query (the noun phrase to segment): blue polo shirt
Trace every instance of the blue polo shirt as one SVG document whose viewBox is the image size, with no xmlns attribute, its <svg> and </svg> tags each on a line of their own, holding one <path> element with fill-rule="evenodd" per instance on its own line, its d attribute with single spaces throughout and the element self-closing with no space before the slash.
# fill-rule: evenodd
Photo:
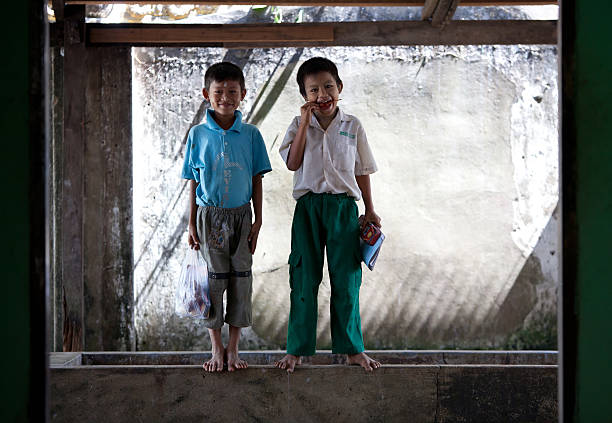
<svg viewBox="0 0 612 423">
<path fill-rule="evenodd" d="M 201 206 L 211 206 L 227 208 L 239 207 L 249 202 L 252 195 L 252 177 L 259 174 L 263 174 L 271 171 L 271 167 L 263 139 L 258 129 L 253 125 L 242 122 L 242 115 L 240 111 L 235 111 L 235 121 L 231 128 L 227 130 L 222 129 L 211 116 L 215 111 L 208 109 L 205 123 L 193 126 L 189 132 L 186 146 L 184 163 L 181 174 L 182 178 L 194 180 L 199 184 L 196 191 L 196 203 Z"/>
</svg>

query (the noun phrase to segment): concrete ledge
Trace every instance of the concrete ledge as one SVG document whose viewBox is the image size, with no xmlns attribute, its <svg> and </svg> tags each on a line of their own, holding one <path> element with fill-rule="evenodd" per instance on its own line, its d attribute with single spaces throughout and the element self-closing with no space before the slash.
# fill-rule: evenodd
<svg viewBox="0 0 612 423">
<path fill-rule="evenodd" d="M 383 351 L 366 351 L 370 355 L 385 364 L 495 364 L 520 365 L 557 365 L 557 351 L 515 351 L 443 350 L 385 350 Z M 198 365 L 210 358 L 210 352 L 193 352 L 93 352 L 71 353 L 51 353 L 51 365 L 63 365 L 63 361 L 69 359 L 73 360 L 78 354 L 78 365 Z M 240 356 L 251 364 L 268 365 L 283 357 L 285 353 L 281 351 L 242 351 Z M 346 355 L 333 354 L 329 351 L 320 350 L 313 356 L 304 358 L 304 363 L 324 365 L 331 364 L 346 364 Z"/>
<path fill-rule="evenodd" d="M 388 364 L 372 374 L 366 374 L 361 368 L 337 364 L 324 365 L 306 364 L 290 375 L 269 365 L 252 364 L 248 369 L 233 373 L 208 374 L 201 370 L 199 353 L 82 353 L 82 365 L 52 365 L 50 371 L 50 401 L 52 421 L 63 422 L 205 421 L 226 422 L 258 421 L 273 422 L 350 422 L 373 421 L 448 422 L 554 422 L 557 418 L 557 366 L 545 364 Z M 450 354 L 451 358 L 463 357 L 475 361 L 479 357 L 485 360 L 495 357 L 518 361 L 529 356 L 514 353 L 494 354 L 486 352 L 445 352 L 426 352 L 421 356 L 415 352 L 393 352 L 395 359 L 427 360 Z M 159 356 L 175 360 L 179 357 L 198 358 L 198 364 L 186 365 L 109 365 L 109 355 L 137 358 L 142 362 L 159 360 Z M 252 353 L 252 358 L 275 356 L 281 352 Z M 94 358 L 105 358 L 107 364 L 92 364 Z M 313 357 L 314 362 L 327 357 L 324 352 Z M 544 359 L 548 353 L 539 353 Z"/>
</svg>

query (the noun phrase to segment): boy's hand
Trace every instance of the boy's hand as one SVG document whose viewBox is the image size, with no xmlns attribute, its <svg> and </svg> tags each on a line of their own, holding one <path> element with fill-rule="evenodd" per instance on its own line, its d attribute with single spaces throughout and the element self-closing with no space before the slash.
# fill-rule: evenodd
<svg viewBox="0 0 612 423">
<path fill-rule="evenodd" d="M 255 252 L 257 243 L 258 235 L 262 225 L 262 221 L 255 221 L 252 225 L 252 227 L 247 240 L 248 240 L 249 249 L 252 255 Z"/>
<path fill-rule="evenodd" d="M 305 104 L 301 106 L 301 122 L 308 124 L 312 118 L 312 114 L 314 110 L 318 110 L 319 108 L 318 104 L 315 102 L 306 102 Z"/>
<path fill-rule="evenodd" d="M 367 211 L 366 209 L 365 215 L 360 216 L 359 219 L 360 227 L 363 231 L 363 229 L 367 223 L 371 223 L 380 228 L 381 226 L 381 218 L 373 211 Z"/>
<path fill-rule="evenodd" d="M 195 225 L 190 224 L 189 226 L 188 243 L 191 249 L 199 250 L 200 248 L 200 242 L 197 233 L 197 229 Z"/>
</svg>

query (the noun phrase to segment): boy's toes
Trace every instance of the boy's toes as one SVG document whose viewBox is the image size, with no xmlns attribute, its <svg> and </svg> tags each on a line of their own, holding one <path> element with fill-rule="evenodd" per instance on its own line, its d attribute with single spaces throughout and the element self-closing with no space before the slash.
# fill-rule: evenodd
<svg viewBox="0 0 612 423">
<path fill-rule="evenodd" d="M 275 367 L 282 369 L 286 369 L 288 373 L 293 373 L 294 369 L 296 365 L 301 364 L 301 357 L 295 356 L 293 356 L 288 354 L 280 360 L 274 363 Z"/>
</svg>

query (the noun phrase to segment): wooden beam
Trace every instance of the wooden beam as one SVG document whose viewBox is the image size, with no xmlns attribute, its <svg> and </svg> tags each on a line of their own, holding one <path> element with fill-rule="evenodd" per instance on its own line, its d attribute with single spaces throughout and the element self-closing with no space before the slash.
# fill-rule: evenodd
<svg viewBox="0 0 612 423">
<path fill-rule="evenodd" d="M 436 28 L 439 28 L 447 24 L 452 18 L 458 6 L 459 0 L 440 0 L 437 7 L 432 16 L 431 21 L 431 25 Z"/>
<path fill-rule="evenodd" d="M 64 17 L 64 1 L 62 0 L 52 0 L 52 7 L 54 12 L 55 18 L 58 23 L 63 21 Z"/>
<path fill-rule="evenodd" d="M 427 20 L 431 18 L 438 5 L 441 0 L 426 0 L 422 8 L 421 15 L 421 19 L 423 20 Z"/>
<path fill-rule="evenodd" d="M 180 44 L 197 42 L 238 43 L 245 41 L 266 43 L 283 42 L 330 42 L 334 41 L 333 25 L 308 26 L 299 24 L 252 24 L 240 25 L 236 24 L 220 25 L 173 25 L 166 30 L 167 25 L 134 25 L 114 26 L 104 25 L 89 26 L 88 39 L 91 44 Z"/>
<path fill-rule="evenodd" d="M 271 0 L 264 2 L 266 5 L 283 6 L 383 6 L 406 6 L 421 7 L 425 4 L 425 0 L 334 0 L 329 1 L 317 0 Z M 262 4 L 261 0 L 158 0 L 151 2 L 132 0 L 67 0 L 64 4 L 71 5 L 130 4 L 169 4 L 176 5 L 180 4 L 211 5 L 257 5 Z M 462 2 L 462 6 L 512 6 L 535 5 L 557 5 L 559 0 L 471 0 Z"/>
<path fill-rule="evenodd" d="M 460 0 L 453 0 L 447 14 L 447 21 L 450 21 L 453 17 L 457 9 L 460 4 Z"/>
<path fill-rule="evenodd" d="M 87 46 L 87 61 L 82 65 L 81 70 L 86 79 L 86 93 L 82 100 L 85 110 L 83 166 L 84 164 L 83 227 L 84 344 L 87 351 L 120 351 L 133 349 L 133 327 L 132 322 L 134 298 L 133 291 L 132 193 L 132 60 L 130 48 L 109 46 L 94 47 Z"/>
<path fill-rule="evenodd" d="M 526 21 L 522 20 L 502 21 L 487 20 L 485 21 L 452 21 L 441 30 L 431 26 L 429 22 L 417 21 L 346 22 L 338 23 L 219 25 L 121 24 L 91 24 L 87 26 L 89 33 L 95 32 L 95 36 L 88 38 L 91 44 L 117 44 L 135 46 L 192 46 L 238 48 L 282 47 L 412 45 L 533 44 L 557 44 L 557 21 Z M 333 33 L 333 39 L 324 41 L 311 40 L 303 41 L 281 37 L 291 33 L 291 27 L 300 27 L 307 32 L 322 33 Z M 217 37 L 203 38 L 202 33 L 211 34 L 208 30 L 201 32 L 208 27 L 215 27 L 215 33 L 228 33 L 239 27 L 244 37 L 236 41 L 220 41 Z M 258 32 L 266 32 L 272 39 L 265 41 L 255 41 Z M 133 38 L 135 27 L 146 31 L 140 32 L 137 38 Z M 180 40 L 172 33 L 181 30 Z M 275 37 L 271 35 L 271 30 L 277 31 Z"/>
<path fill-rule="evenodd" d="M 83 70 L 83 63 L 86 58 L 87 50 L 78 29 L 84 20 L 85 8 L 81 6 L 65 8 L 64 31 L 63 82 L 63 130 L 61 167 L 60 171 L 62 180 L 60 205 L 61 213 L 61 231 L 60 250 L 62 254 L 60 274 L 61 281 L 58 285 L 58 291 L 63 297 L 63 351 L 82 351 L 84 347 L 83 328 L 84 324 L 83 259 L 83 218 L 84 166 L 83 160 L 85 140 L 84 127 L 86 120 L 85 108 L 86 76 Z"/>
</svg>

